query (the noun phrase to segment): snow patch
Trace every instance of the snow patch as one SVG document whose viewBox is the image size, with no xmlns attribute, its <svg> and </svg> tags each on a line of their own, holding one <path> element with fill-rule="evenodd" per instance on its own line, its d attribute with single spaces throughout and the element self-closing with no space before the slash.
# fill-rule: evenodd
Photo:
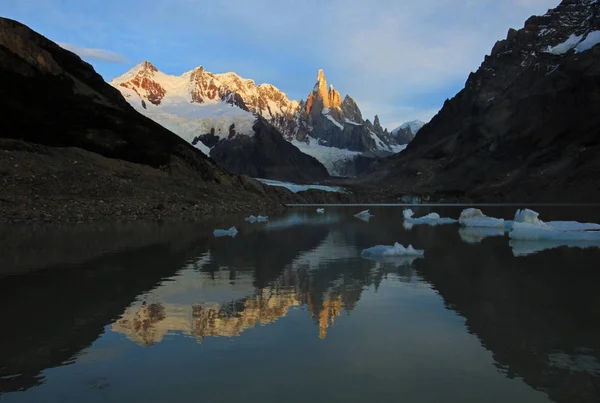
<svg viewBox="0 0 600 403">
<path fill-rule="evenodd" d="M 346 118 L 345 121 L 345 123 L 357 126 L 362 126 L 362 124 L 360 123 L 354 122 Z"/>
<path fill-rule="evenodd" d="M 343 125 L 338 122 L 332 116 L 328 114 L 325 115 L 327 119 L 336 125 L 339 129 L 343 131 L 344 129 Z"/>
<path fill-rule="evenodd" d="M 585 38 L 585 39 L 578 44 L 575 49 L 576 53 L 579 53 L 584 52 L 590 49 L 600 42 L 600 31 L 591 31 Z"/>
<path fill-rule="evenodd" d="M 585 35 L 577 35 L 573 34 L 568 37 L 565 41 L 553 47 L 548 47 L 546 52 L 557 55 L 561 55 L 565 54 L 571 50 L 571 49 L 575 49 L 575 53 L 581 53 L 586 51 L 590 49 L 600 42 L 600 31 L 593 31 Z"/>
</svg>

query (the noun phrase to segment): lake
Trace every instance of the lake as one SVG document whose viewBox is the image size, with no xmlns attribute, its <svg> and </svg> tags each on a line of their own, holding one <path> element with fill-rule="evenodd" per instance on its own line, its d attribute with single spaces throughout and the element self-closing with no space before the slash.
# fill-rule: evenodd
<svg viewBox="0 0 600 403">
<path fill-rule="evenodd" d="M 293 208 L 266 223 L 247 224 L 242 216 L 220 217 L 205 224 L 166 224 L 81 225 L 73 227 L 9 227 L 0 232 L 0 299 L 3 323 L 0 335 L 0 402 L 167 402 L 190 401 L 219 402 L 599 402 L 600 396 L 600 250 L 536 245 L 511 241 L 504 232 L 475 231 L 455 225 L 404 227 L 401 207 L 369 207 L 375 216 L 367 223 L 352 217 L 361 207 L 326 207 L 325 215 L 317 214 L 314 207 Z M 425 250 L 425 258 L 382 261 L 364 259 L 359 254 L 364 248 L 397 242 Z M 543 220 L 571 220 L 600 222 L 600 207 L 537 207 Z M 433 211 L 457 219 L 463 207 L 431 207 L 414 207 L 417 217 Z M 487 215 L 512 219 L 517 207 L 495 206 L 482 208 Z M 213 238 L 212 229 L 235 226 L 240 230 L 236 237 Z"/>
</svg>

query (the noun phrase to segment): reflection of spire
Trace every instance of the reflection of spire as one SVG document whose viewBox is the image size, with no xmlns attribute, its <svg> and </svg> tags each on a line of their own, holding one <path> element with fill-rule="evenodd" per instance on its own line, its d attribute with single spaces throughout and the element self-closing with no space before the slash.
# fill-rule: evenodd
<svg viewBox="0 0 600 403">
<path fill-rule="evenodd" d="M 321 306 L 319 312 L 315 312 L 313 306 L 309 302 L 309 310 L 312 314 L 313 317 L 318 317 L 319 331 L 319 337 L 323 340 L 326 336 L 328 327 L 334 324 L 336 317 L 340 316 L 342 308 L 342 296 L 329 294 Z"/>
</svg>

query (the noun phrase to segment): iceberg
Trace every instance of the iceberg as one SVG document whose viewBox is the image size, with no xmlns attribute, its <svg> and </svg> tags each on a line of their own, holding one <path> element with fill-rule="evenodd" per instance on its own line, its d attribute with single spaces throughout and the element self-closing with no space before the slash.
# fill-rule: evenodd
<svg viewBox="0 0 600 403">
<path fill-rule="evenodd" d="M 213 233 L 214 237 L 225 237 L 229 236 L 234 238 L 237 235 L 238 231 L 235 226 L 233 226 L 227 230 L 219 229 L 215 229 Z"/>
<path fill-rule="evenodd" d="M 260 216 L 260 215 L 256 217 L 256 216 L 251 215 L 245 219 L 246 222 L 253 223 L 261 223 L 268 222 L 269 217 L 267 216 Z"/>
<path fill-rule="evenodd" d="M 515 257 L 519 257 L 531 255 L 542 251 L 549 250 L 561 247 L 578 248 L 582 249 L 589 248 L 600 248 L 600 241 L 595 242 L 593 241 L 557 241 L 553 240 L 535 241 L 511 240 L 509 244 Z"/>
<path fill-rule="evenodd" d="M 319 214 L 323 214 L 325 213 L 325 209 L 323 208 L 319 208 L 315 210 L 317 211 L 316 212 Z"/>
<path fill-rule="evenodd" d="M 504 236 L 505 233 L 504 228 L 498 227 L 463 227 L 459 229 L 459 234 L 462 240 L 467 243 L 472 244 L 480 243 L 486 238 L 491 237 Z"/>
<path fill-rule="evenodd" d="M 424 257 L 424 250 L 416 250 L 410 245 L 406 248 L 402 245 L 396 242 L 393 246 L 379 245 L 366 249 L 361 252 L 361 256 L 369 258 L 376 257 L 404 257 L 408 256 L 415 257 Z"/>
<path fill-rule="evenodd" d="M 406 224 L 403 228 L 411 229 L 413 225 L 425 224 L 426 225 L 434 226 L 446 224 L 452 224 L 457 222 L 457 220 L 450 218 L 441 218 L 439 214 L 434 212 L 422 217 L 418 218 L 414 218 L 414 212 L 410 209 L 404 209 L 403 212 L 404 219 Z"/>
<path fill-rule="evenodd" d="M 523 222 L 515 222 L 509 235 L 511 239 L 527 241 L 593 241 L 600 242 L 600 231 L 574 231 L 560 230 L 547 224 L 542 225 Z"/>
<path fill-rule="evenodd" d="M 539 213 L 529 209 L 525 209 L 516 211 L 514 222 L 525 223 L 536 225 L 542 228 L 553 229 L 559 231 L 596 231 L 600 230 L 600 224 L 592 223 L 582 223 L 575 221 L 557 221 L 545 222 L 539 219 Z"/>
<path fill-rule="evenodd" d="M 458 221 L 462 226 L 469 227 L 495 228 L 499 227 L 504 229 L 505 223 L 504 219 L 489 217 L 485 216 L 480 209 L 469 208 L 464 210 L 461 214 Z"/>
<path fill-rule="evenodd" d="M 373 215 L 371 215 L 369 210 L 365 210 L 361 212 L 354 215 L 354 217 L 355 217 L 362 220 L 366 222 L 369 222 L 370 218 L 375 216 Z"/>
</svg>

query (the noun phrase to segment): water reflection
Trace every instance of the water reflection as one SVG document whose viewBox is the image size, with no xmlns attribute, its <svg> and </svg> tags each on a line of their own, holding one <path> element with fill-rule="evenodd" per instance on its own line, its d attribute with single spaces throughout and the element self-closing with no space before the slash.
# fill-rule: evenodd
<svg viewBox="0 0 600 403">
<path fill-rule="evenodd" d="M 251 369 L 259 379 L 272 379 L 273 390 L 306 400 L 309 396 L 285 383 L 286 374 L 305 363 L 308 367 L 294 375 L 318 390 L 332 384 L 345 401 L 363 401 L 377 391 L 383 401 L 394 401 L 399 387 L 410 400 L 439 401 L 443 396 L 428 395 L 433 382 L 453 401 L 545 401 L 544 395 L 529 392 L 538 389 L 557 402 L 595 402 L 600 395 L 600 294 L 596 290 L 600 275 L 596 269 L 599 249 L 555 249 L 516 260 L 505 236 L 494 236 L 481 243 L 467 244 L 456 226 L 416 226 L 410 231 L 402 230 L 402 209 L 374 209 L 375 218 L 368 224 L 355 219 L 352 211 L 328 209 L 328 213 L 318 217 L 312 210 L 293 212 L 290 217 L 276 218 L 260 227 L 228 220 L 241 228 L 237 238 L 213 239 L 213 224 L 184 230 L 159 229 L 162 235 L 103 254 L 80 255 L 76 264 L 61 265 L 54 255 L 51 269 L 0 279 L 0 304 L 12 308 L 2 315 L 12 330 L 0 332 L 0 393 L 28 390 L 25 394 L 5 394 L 7 401 L 36 401 L 28 393 L 46 387 L 60 389 L 60 374 L 49 369 L 70 364 L 85 372 L 96 362 L 103 363 L 85 384 L 91 386 L 79 395 L 79 401 L 87 400 L 89 389 L 125 393 L 109 379 L 113 370 L 136 371 L 150 382 L 169 377 L 173 363 L 192 354 L 198 362 L 210 362 L 211 347 L 222 341 L 245 341 L 257 351 L 256 356 L 236 349 L 232 365 L 207 364 L 206 372 L 194 363 L 175 380 L 165 383 L 179 400 L 199 392 L 194 385 L 209 399 L 227 391 L 217 383 L 200 382 L 186 373 L 220 377 Z M 361 249 L 396 242 L 426 250 L 425 259 L 369 260 L 360 258 Z M 131 360 L 119 361 L 117 350 L 132 345 L 139 357 L 152 357 L 153 372 Z M 250 362 L 270 356 L 276 369 L 268 373 L 269 364 L 258 368 Z M 251 340 L 278 335 L 265 346 Z M 455 216 L 460 210 L 444 209 L 443 216 Z M 220 343 L 218 361 L 229 350 Z M 107 339 L 114 341 L 110 348 L 97 343 Z M 338 370 L 320 372 L 314 366 Z M 104 232 L 103 239 L 115 239 Z M 235 401 L 237 394 L 223 401 Z M 126 388 L 141 387 L 135 382 Z"/>
</svg>

